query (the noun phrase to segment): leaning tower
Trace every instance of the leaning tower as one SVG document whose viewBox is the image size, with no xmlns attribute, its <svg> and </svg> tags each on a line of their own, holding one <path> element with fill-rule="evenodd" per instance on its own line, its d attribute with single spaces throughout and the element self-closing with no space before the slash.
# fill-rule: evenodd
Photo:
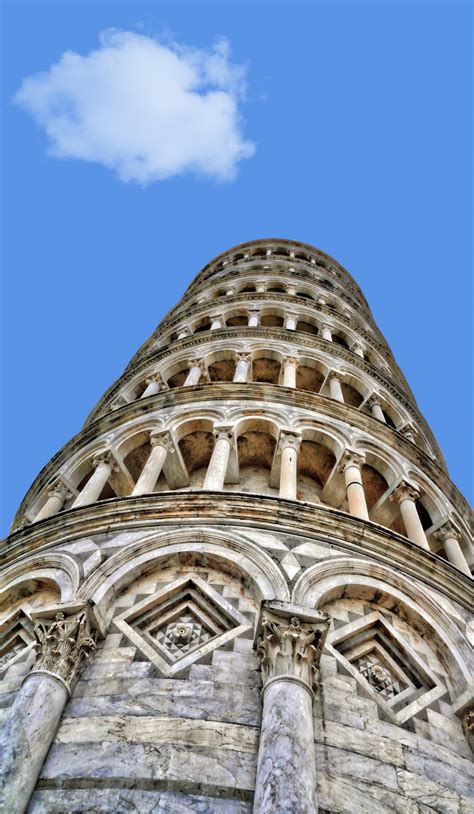
<svg viewBox="0 0 474 814">
<path fill-rule="evenodd" d="M 0 681 L 5 813 L 146 812 L 241 814 L 313 814 L 317 811 L 356 814 L 471 812 L 472 673 L 469 649 L 472 553 L 467 503 L 450 480 L 443 456 L 356 283 L 339 263 L 313 246 L 272 238 L 239 245 L 214 259 L 203 269 L 90 414 L 82 430 L 44 467 L 25 497 L 3 546 Z"/>
</svg>

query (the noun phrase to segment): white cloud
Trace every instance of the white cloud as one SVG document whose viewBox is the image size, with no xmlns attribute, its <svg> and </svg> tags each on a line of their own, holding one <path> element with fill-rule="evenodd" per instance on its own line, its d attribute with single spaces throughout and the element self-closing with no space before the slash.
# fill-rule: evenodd
<svg viewBox="0 0 474 814">
<path fill-rule="evenodd" d="M 26 78 L 15 96 L 16 103 L 33 116 L 50 138 L 50 153 L 57 158 L 73 158 L 100 163 L 115 171 L 122 181 L 134 181 L 144 185 L 186 172 L 228 181 L 235 176 L 238 162 L 254 154 L 254 143 L 244 139 L 239 104 L 245 89 L 245 68 L 231 62 L 229 43 L 220 39 L 211 50 L 197 49 L 173 43 L 165 45 L 152 38 L 132 32 L 109 30 L 101 33 L 100 48 L 84 56 L 68 51 L 49 70 Z"/>
</svg>

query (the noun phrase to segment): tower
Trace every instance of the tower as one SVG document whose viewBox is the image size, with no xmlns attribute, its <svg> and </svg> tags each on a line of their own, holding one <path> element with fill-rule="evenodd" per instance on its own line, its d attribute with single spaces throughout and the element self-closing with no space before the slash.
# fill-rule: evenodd
<svg viewBox="0 0 474 814">
<path fill-rule="evenodd" d="M 215 258 L 200 273 L 93 410 L 81 431 L 45 466 L 26 495 L 3 547 L 1 693 L 6 711 L 2 733 L 6 812 L 150 811 L 249 812 L 410 812 L 469 811 L 470 739 L 472 720 L 471 601 L 469 507 L 449 478 L 442 454 L 355 281 L 335 260 L 315 248 L 294 241 L 270 239 L 245 243 Z"/>
</svg>

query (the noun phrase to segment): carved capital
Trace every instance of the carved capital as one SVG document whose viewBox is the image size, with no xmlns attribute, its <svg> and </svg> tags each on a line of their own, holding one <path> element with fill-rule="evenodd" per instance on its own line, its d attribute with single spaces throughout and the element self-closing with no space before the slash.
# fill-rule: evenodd
<svg viewBox="0 0 474 814">
<path fill-rule="evenodd" d="M 396 501 L 400 503 L 404 500 L 409 500 L 414 501 L 418 499 L 420 495 L 420 492 L 418 488 L 406 481 L 402 481 L 399 485 L 394 491 L 390 497 L 390 501 Z"/>
<path fill-rule="evenodd" d="M 364 347 L 361 342 L 356 341 L 351 347 L 352 352 L 356 353 L 360 352 L 364 352 Z"/>
<path fill-rule="evenodd" d="M 235 355 L 235 359 L 236 363 L 240 362 L 241 361 L 245 362 L 250 365 L 251 359 L 251 353 L 240 352 L 236 352 Z"/>
<path fill-rule="evenodd" d="M 353 450 L 346 450 L 343 454 L 339 466 L 339 471 L 343 472 L 349 467 L 355 466 L 359 469 L 365 464 L 366 458 L 364 454 L 360 452 Z"/>
<path fill-rule="evenodd" d="M 94 456 L 92 461 L 92 465 L 95 469 L 100 466 L 105 466 L 109 467 L 111 471 L 118 471 L 118 466 L 111 452 L 106 450 L 102 452 L 98 453 Z"/>
<path fill-rule="evenodd" d="M 284 369 L 288 366 L 293 366 L 297 368 L 299 364 L 299 362 L 298 358 L 294 357 L 285 357 L 283 361 Z"/>
<path fill-rule="evenodd" d="M 145 382 L 148 385 L 152 383 L 157 383 L 162 384 L 162 379 L 160 373 L 155 373 L 146 378 Z"/>
<path fill-rule="evenodd" d="M 301 442 L 301 435 L 293 431 L 281 431 L 280 433 L 277 451 L 279 455 L 285 448 L 291 448 L 298 452 Z"/>
<path fill-rule="evenodd" d="M 165 448 L 168 453 L 174 453 L 175 451 L 172 439 L 170 434 L 167 430 L 162 432 L 154 432 L 150 434 L 150 443 L 152 447 L 161 446 Z"/>
<path fill-rule="evenodd" d="M 410 424 L 406 424 L 406 425 L 399 429 L 400 434 L 404 436 L 408 441 L 414 442 L 416 438 L 417 434 L 417 430 L 414 426 Z"/>
<path fill-rule="evenodd" d="M 232 445 L 234 442 L 234 429 L 233 425 L 215 425 L 213 429 L 213 435 L 216 441 L 223 438 L 229 441 Z"/>
<path fill-rule="evenodd" d="M 310 690 L 313 686 L 330 620 L 327 614 L 282 602 L 263 602 L 257 629 L 257 635 L 255 644 L 256 654 L 259 661 L 264 685 L 273 679 L 283 678 L 298 680 L 305 683 Z"/>
<path fill-rule="evenodd" d="M 34 647 L 36 651 L 36 661 L 32 673 L 46 673 L 55 677 L 63 684 L 70 693 L 84 664 L 92 655 L 95 649 L 97 634 L 92 632 L 86 608 L 67 615 L 61 610 L 56 612 L 52 617 L 40 618 L 36 623 L 33 630 L 36 641 Z"/>
<path fill-rule="evenodd" d="M 56 481 L 51 487 L 47 494 L 48 498 L 57 498 L 64 502 L 68 493 L 67 486 L 61 481 Z"/>
<path fill-rule="evenodd" d="M 331 370 L 328 376 L 328 379 L 333 379 L 339 381 L 343 381 L 346 375 L 344 372 L 336 370 Z"/>
<path fill-rule="evenodd" d="M 203 372 L 205 372 L 205 367 L 204 360 L 202 359 L 196 359 L 192 360 L 188 360 L 188 368 L 190 369 L 194 368 L 198 368 Z"/>
<path fill-rule="evenodd" d="M 382 398 L 378 393 L 374 393 L 368 398 L 366 403 L 369 408 L 371 408 L 375 405 L 382 406 Z"/>
<path fill-rule="evenodd" d="M 331 332 L 332 332 L 333 328 L 333 327 L 331 324 L 327 323 L 322 323 L 320 327 L 320 331 L 327 330 Z M 325 301 L 323 300 L 323 303 L 321 303 L 322 305 Z"/>
<path fill-rule="evenodd" d="M 434 534 L 434 537 L 444 543 L 445 540 L 450 539 L 454 539 L 458 541 L 462 539 L 462 536 L 460 532 L 457 528 L 452 522 L 448 520 L 445 524 L 438 529 Z"/>
</svg>

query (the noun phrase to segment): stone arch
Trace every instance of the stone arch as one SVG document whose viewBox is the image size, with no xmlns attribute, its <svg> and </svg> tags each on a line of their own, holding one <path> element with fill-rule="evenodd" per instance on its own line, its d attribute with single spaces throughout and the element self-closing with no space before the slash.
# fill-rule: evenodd
<svg viewBox="0 0 474 814">
<path fill-rule="evenodd" d="M 90 576 L 82 585 L 78 595 L 84 600 L 91 600 L 104 616 L 118 592 L 125 586 L 152 567 L 157 567 L 171 557 L 177 555 L 185 557 L 194 556 L 206 563 L 206 558 L 212 558 L 228 564 L 229 569 L 240 571 L 254 586 L 259 600 L 279 598 L 287 602 L 289 598 L 287 583 L 278 566 L 265 551 L 241 534 L 220 532 L 206 529 L 166 531 L 151 535 L 120 550 Z"/>
<path fill-rule="evenodd" d="M 422 629 L 430 628 L 458 695 L 470 683 L 473 667 L 472 651 L 468 642 L 441 605 L 426 592 L 422 585 L 384 565 L 345 557 L 336 560 L 321 562 L 307 569 L 297 580 L 292 593 L 292 602 L 319 608 L 333 600 L 344 596 L 357 594 L 365 598 L 375 595 L 381 598 L 386 597 L 387 607 L 403 608 L 403 612 Z"/>
<path fill-rule="evenodd" d="M 275 453 L 278 429 L 273 421 L 252 416 L 248 416 L 238 421 L 235 428 L 239 465 L 240 481 L 233 491 L 278 495 L 278 490 L 270 487 L 270 474 Z"/>
<path fill-rule="evenodd" d="M 323 385 L 328 372 L 328 366 L 320 360 L 313 357 L 305 356 L 300 356 L 296 376 L 296 388 L 315 393 L 319 393 Z"/>
<path fill-rule="evenodd" d="M 190 480 L 190 489 L 201 489 L 202 487 L 214 446 L 213 427 L 215 422 L 208 417 L 186 420 L 176 428 L 176 437 L 179 449 Z"/>
<path fill-rule="evenodd" d="M 278 384 L 280 380 L 281 367 L 283 358 L 283 354 L 278 351 L 268 349 L 261 349 L 253 352 L 252 357 L 252 381 L 255 382 Z"/>
<path fill-rule="evenodd" d="M 53 601 L 69 601 L 75 598 L 80 582 L 81 575 L 80 568 L 75 559 L 66 553 L 52 554 L 36 555 L 23 562 L 17 563 L 9 567 L 5 568 L 0 579 L 0 607 L 6 606 L 13 607 L 20 601 L 24 601 L 25 597 L 42 592 L 49 596 L 42 604 L 49 604 Z"/>
</svg>

